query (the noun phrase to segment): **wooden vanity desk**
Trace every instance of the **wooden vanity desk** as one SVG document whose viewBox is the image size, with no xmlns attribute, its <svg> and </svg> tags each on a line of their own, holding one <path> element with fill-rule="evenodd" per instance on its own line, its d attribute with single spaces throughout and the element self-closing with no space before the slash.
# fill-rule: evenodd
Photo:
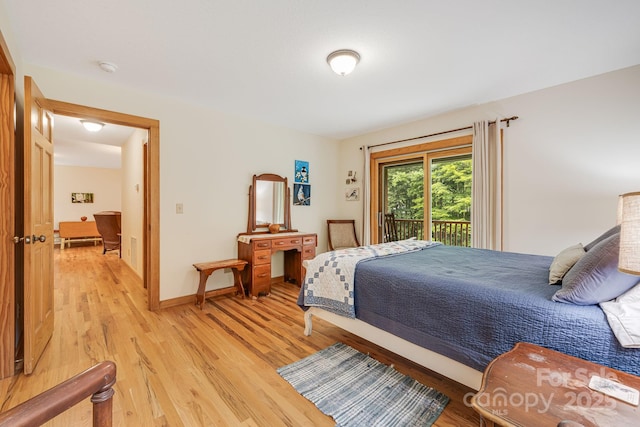
<svg viewBox="0 0 640 427">
<path fill-rule="evenodd" d="M 269 294 L 271 286 L 271 258 L 273 253 L 284 250 L 284 281 L 301 285 L 304 279 L 304 269 L 302 265 L 303 260 L 311 259 L 315 257 L 318 236 L 314 233 L 294 232 L 285 232 L 272 234 L 239 234 L 238 239 L 238 258 L 246 261 L 250 264 L 243 270 L 243 281 L 251 297 L 256 298 L 260 294 Z"/>
<path fill-rule="evenodd" d="M 284 281 L 301 285 L 304 279 L 303 261 L 314 258 L 317 244 L 317 234 L 300 232 L 291 227 L 290 207 L 291 201 L 287 178 L 274 174 L 266 173 L 258 175 L 253 175 L 252 183 L 249 187 L 248 199 L 249 203 L 247 232 L 239 234 L 237 239 L 238 249 L 238 259 L 247 261 L 249 265 L 243 271 L 242 279 L 251 298 L 257 298 L 259 294 L 269 294 L 271 287 L 271 262 L 272 254 L 279 251 L 284 251 Z"/>
</svg>

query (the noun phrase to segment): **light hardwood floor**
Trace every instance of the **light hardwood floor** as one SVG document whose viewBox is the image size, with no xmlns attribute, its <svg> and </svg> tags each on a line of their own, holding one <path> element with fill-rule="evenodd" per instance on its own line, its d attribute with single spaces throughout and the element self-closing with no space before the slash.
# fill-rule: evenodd
<svg viewBox="0 0 640 427">
<path fill-rule="evenodd" d="M 311 337 L 303 336 L 303 314 L 295 303 L 298 287 L 282 283 L 273 286 L 271 295 L 256 300 L 227 297 L 207 300 L 202 311 L 190 304 L 150 313 L 146 308 L 146 293 L 140 281 L 115 253 L 101 254 L 101 248 L 87 246 L 55 251 L 55 329 L 53 337 L 32 376 L 19 375 L 0 381 L 1 410 L 6 410 L 103 360 L 113 360 L 117 365 L 113 419 L 116 426 L 334 426 L 333 421 L 300 395 L 276 373 L 275 369 L 311 354 L 338 341 L 343 342 L 387 364 L 394 364 L 396 369 L 448 395 L 451 400 L 435 426 L 478 426 L 480 417 L 464 403 L 464 396 L 473 390 L 446 379 L 319 319 L 314 321 L 314 331 Z M 91 426 L 91 405 L 88 399 L 47 424 L 55 426 Z M 198 286 L 194 275 L 194 292 Z"/>
</svg>

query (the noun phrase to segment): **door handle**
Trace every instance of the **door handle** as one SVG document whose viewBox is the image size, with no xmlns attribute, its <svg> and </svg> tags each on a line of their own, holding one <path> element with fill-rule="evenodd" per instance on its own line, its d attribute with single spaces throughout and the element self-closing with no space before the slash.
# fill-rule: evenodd
<svg viewBox="0 0 640 427">
<path fill-rule="evenodd" d="M 46 236 L 44 235 L 40 235 L 39 237 L 35 235 L 31 235 L 33 236 L 28 236 L 22 237 L 14 236 L 12 239 L 15 245 L 23 241 L 27 244 L 35 243 L 40 242 L 45 242 L 46 240 Z"/>
</svg>

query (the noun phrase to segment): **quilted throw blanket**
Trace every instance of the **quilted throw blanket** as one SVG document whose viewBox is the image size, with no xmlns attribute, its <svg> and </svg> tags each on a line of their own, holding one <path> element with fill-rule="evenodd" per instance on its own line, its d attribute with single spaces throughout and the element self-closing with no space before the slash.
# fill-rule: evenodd
<svg viewBox="0 0 640 427">
<path fill-rule="evenodd" d="M 350 318 L 355 318 L 354 295 L 354 280 L 356 267 L 359 262 L 376 258 L 396 255 L 408 252 L 420 250 L 441 244 L 442 243 L 411 239 L 400 241 L 337 250 L 320 254 L 311 260 L 305 261 L 306 275 L 303 287 L 304 306 L 316 306 Z"/>
</svg>

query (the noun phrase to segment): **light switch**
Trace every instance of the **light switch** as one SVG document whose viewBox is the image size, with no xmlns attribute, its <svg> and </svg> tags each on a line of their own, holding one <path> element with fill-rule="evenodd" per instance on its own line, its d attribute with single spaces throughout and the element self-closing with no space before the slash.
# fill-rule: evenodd
<svg viewBox="0 0 640 427">
<path fill-rule="evenodd" d="M 181 203 L 177 203 L 176 206 L 176 214 L 183 214 L 183 204 Z"/>
</svg>

